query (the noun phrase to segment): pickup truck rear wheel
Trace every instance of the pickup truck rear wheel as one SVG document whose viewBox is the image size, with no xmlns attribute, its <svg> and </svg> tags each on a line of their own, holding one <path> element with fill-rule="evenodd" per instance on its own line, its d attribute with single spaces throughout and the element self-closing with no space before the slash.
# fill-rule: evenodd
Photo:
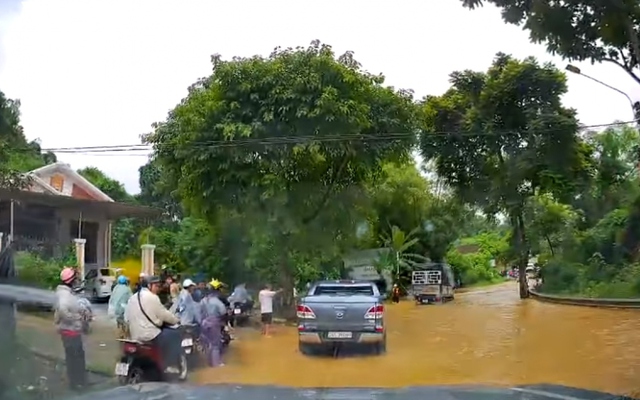
<svg viewBox="0 0 640 400">
<path fill-rule="evenodd" d="M 300 353 L 304 354 L 309 356 L 314 355 L 317 353 L 315 348 L 311 345 L 299 342 L 299 349 Z"/>
<path fill-rule="evenodd" d="M 386 353 L 386 334 L 382 341 L 376 344 L 376 349 L 375 347 L 376 354 L 381 355 L 385 353 Z"/>
</svg>

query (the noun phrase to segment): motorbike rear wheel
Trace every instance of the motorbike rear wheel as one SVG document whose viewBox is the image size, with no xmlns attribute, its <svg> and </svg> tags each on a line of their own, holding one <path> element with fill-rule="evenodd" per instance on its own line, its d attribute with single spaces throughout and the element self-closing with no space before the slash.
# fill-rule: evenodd
<svg viewBox="0 0 640 400">
<path fill-rule="evenodd" d="M 133 385 L 144 382 L 145 375 L 143 369 L 138 365 L 133 364 L 130 368 L 127 376 L 119 376 L 118 379 L 119 384 L 124 386 L 127 385 Z"/>
<path fill-rule="evenodd" d="M 185 356 L 187 355 L 183 352 L 180 358 L 180 364 L 179 366 L 180 372 L 176 378 L 180 381 L 184 381 L 187 379 L 189 370 L 187 357 Z"/>
</svg>

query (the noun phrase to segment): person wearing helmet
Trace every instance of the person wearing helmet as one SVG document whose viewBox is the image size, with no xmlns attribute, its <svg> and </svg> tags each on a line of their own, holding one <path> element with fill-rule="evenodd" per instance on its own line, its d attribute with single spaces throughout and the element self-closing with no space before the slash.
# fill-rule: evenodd
<svg viewBox="0 0 640 400">
<path fill-rule="evenodd" d="M 175 313 L 180 319 L 180 323 L 184 325 L 201 324 L 201 315 L 200 308 L 193 298 L 193 294 L 196 288 L 196 284 L 190 279 L 185 279 L 183 282 L 181 291 L 176 302 Z"/>
<path fill-rule="evenodd" d="M 128 337 L 128 327 L 124 317 L 126 307 L 129 300 L 132 295 L 132 292 L 129 286 L 129 280 L 125 275 L 119 275 L 116 281 L 117 283 L 112 292 L 109 300 L 108 311 L 108 315 L 116 320 L 118 338 L 123 339 Z"/>
<path fill-rule="evenodd" d="M 222 282 L 216 279 L 214 279 L 210 282 L 210 286 L 212 287 L 211 293 L 215 296 L 228 308 L 230 307 L 230 303 L 227 296 L 224 291 L 224 289 L 226 285 Z"/>
<path fill-rule="evenodd" d="M 139 275 L 138 282 L 137 282 L 134 290 L 134 294 L 137 293 L 143 288 L 147 286 L 147 282 L 146 282 L 148 277 L 146 273 L 142 272 Z"/>
<path fill-rule="evenodd" d="M 87 315 L 91 315 L 91 310 L 76 291 L 77 283 L 77 273 L 75 269 L 70 267 L 64 267 L 60 274 L 60 283 L 55 290 L 56 300 L 54 308 L 54 322 L 62 340 L 65 353 L 67 375 L 69 384 L 72 389 L 79 389 L 86 385 L 85 355 L 83 346 L 82 335 L 84 331 Z"/>
<path fill-rule="evenodd" d="M 224 365 L 222 361 L 222 350 L 221 346 L 222 336 L 222 330 L 226 320 L 227 314 L 227 308 L 218 297 L 219 290 L 223 284 L 214 278 L 209 284 L 211 290 L 201 302 L 202 322 L 202 336 L 207 348 L 208 358 L 208 362 L 211 367 L 220 366 Z"/>
<path fill-rule="evenodd" d="M 145 279 L 146 287 L 142 287 L 138 292 L 129 299 L 125 311 L 125 320 L 128 321 L 131 339 L 143 342 L 152 342 L 161 350 L 165 372 L 173 374 L 180 373 L 179 364 L 182 351 L 181 344 L 181 335 L 179 331 L 171 326 L 179 324 L 179 319 L 165 308 L 158 296 L 162 286 L 160 278 L 156 276 L 152 276 Z"/>
</svg>

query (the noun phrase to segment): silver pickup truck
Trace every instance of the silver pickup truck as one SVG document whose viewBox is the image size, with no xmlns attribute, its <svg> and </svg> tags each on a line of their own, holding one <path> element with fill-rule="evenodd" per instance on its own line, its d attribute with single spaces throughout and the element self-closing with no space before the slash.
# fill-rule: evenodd
<svg viewBox="0 0 640 400">
<path fill-rule="evenodd" d="M 306 296 L 302 298 L 297 306 L 298 329 L 299 335 L 299 348 L 302 354 L 312 354 L 319 350 L 333 349 L 336 345 L 345 344 L 364 344 L 374 346 L 377 354 L 386 352 L 386 331 L 384 321 L 384 308 L 381 295 L 375 283 L 349 280 L 350 281 L 323 281 L 312 284 Z"/>
</svg>

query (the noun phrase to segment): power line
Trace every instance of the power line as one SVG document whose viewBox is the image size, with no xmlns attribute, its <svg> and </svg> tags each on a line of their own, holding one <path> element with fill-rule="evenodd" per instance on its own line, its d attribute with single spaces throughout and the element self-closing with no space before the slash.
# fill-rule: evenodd
<svg viewBox="0 0 640 400">
<path fill-rule="evenodd" d="M 331 143 L 357 141 L 362 142 L 400 140 L 419 136 L 417 132 L 404 132 L 400 133 L 325 135 L 285 136 L 265 138 L 250 138 L 227 140 L 196 141 L 184 144 L 165 143 L 160 147 L 164 149 L 177 148 L 183 149 L 188 148 L 216 148 L 239 147 L 257 145 L 289 145 L 313 143 Z M 154 150 L 153 145 L 137 144 L 127 144 L 125 145 L 82 146 L 51 148 L 42 148 L 41 151 L 65 154 L 119 156 L 149 156 Z M 504 136 L 516 134 L 522 134 L 527 132 L 509 130 L 481 132 L 443 131 L 427 133 L 427 137 L 451 136 L 455 135 L 459 137 Z M 584 126 L 579 127 L 580 130 L 586 130 L 636 124 L 636 120 Z M 558 128 L 543 130 L 537 130 L 537 134 L 560 132 Z"/>
</svg>

